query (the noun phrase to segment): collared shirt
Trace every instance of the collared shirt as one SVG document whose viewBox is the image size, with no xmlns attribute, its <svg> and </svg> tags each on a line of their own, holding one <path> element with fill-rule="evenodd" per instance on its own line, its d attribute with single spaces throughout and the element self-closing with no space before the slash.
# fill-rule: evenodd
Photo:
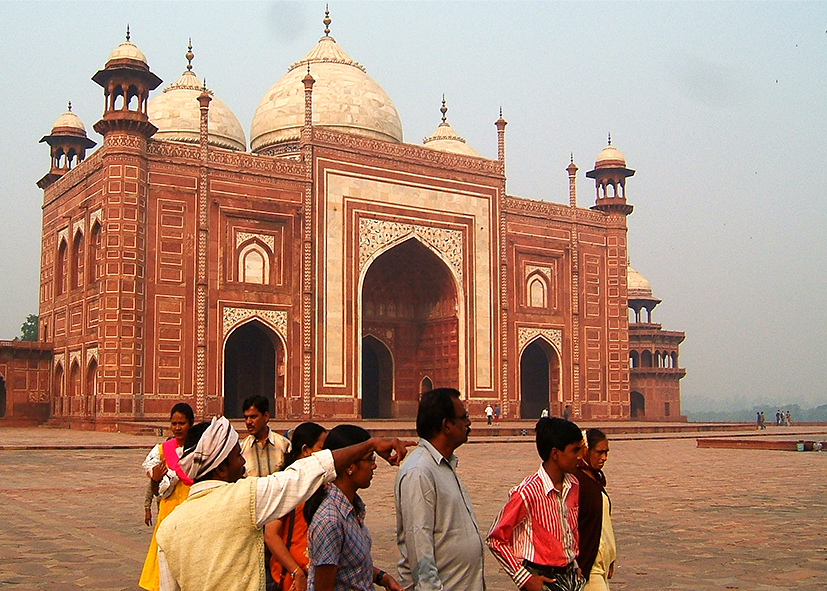
<svg viewBox="0 0 827 591">
<path fill-rule="evenodd" d="M 308 530 L 308 553 L 310 557 L 310 569 L 308 579 L 308 590 L 315 589 L 315 566 L 334 564 L 337 568 L 333 591 L 355 590 L 373 591 L 373 567 L 371 555 L 371 537 L 364 523 L 365 515 L 365 505 L 357 494 L 352 504 L 336 485 L 330 485 L 327 489 L 325 497 L 314 515 Z"/>
<path fill-rule="evenodd" d="M 291 445 L 288 439 L 268 428 L 268 435 L 262 443 L 258 442 L 254 435 L 248 435 L 241 444 L 241 453 L 245 460 L 245 477 L 266 476 L 280 470 L 284 463 L 284 456 L 290 449 Z"/>
<path fill-rule="evenodd" d="M 256 479 L 255 526 L 261 528 L 266 523 L 284 515 L 306 500 L 322 485 L 335 479 L 336 473 L 332 453 L 328 450 L 323 450 L 296 462 L 283 471 Z M 178 591 L 179 587 L 168 566 L 163 550 L 159 547 L 158 553 L 161 591 Z M 206 494 L 217 488 L 239 484 L 212 480 L 195 482 L 189 490 L 189 497 Z M 220 543 L 214 540 L 208 541 L 216 551 L 220 551 Z M 209 515 L 204 515 L 203 519 L 209 519 Z"/>
<path fill-rule="evenodd" d="M 457 589 L 480 591 L 484 590 L 483 567 L 483 546 L 470 499 L 456 472 L 458 460 L 455 454 L 446 460 L 428 440 L 420 439 L 418 446 L 410 453 L 398 472 L 394 489 L 397 520 L 397 542 L 401 556 L 399 563 L 400 585 L 406 589 L 426 590 Z"/>
<path fill-rule="evenodd" d="M 564 567 L 573 561 L 578 551 L 578 526 L 579 484 L 576 478 L 570 474 L 565 474 L 561 491 L 557 491 L 542 465 L 537 473 L 531 475 L 511 491 L 508 500 L 492 526 L 487 538 L 487 542 L 491 551 L 518 587 L 522 587 L 531 575 L 522 565 L 523 559 L 545 566 Z"/>
</svg>

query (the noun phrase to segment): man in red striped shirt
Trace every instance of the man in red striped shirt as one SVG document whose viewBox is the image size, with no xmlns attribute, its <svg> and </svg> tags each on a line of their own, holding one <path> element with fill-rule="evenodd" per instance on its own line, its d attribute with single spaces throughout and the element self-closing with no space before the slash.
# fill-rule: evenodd
<svg viewBox="0 0 827 591">
<path fill-rule="evenodd" d="M 587 580 L 582 577 L 575 558 L 578 552 L 578 527 L 579 483 L 571 473 L 575 470 L 582 450 L 582 432 L 574 423 L 558 418 L 543 417 L 535 426 L 537 450 L 543 462 L 539 470 L 528 477 L 510 492 L 509 498 L 490 530 L 487 541 L 490 550 L 518 587 L 526 591 L 580 591 Z"/>
</svg>

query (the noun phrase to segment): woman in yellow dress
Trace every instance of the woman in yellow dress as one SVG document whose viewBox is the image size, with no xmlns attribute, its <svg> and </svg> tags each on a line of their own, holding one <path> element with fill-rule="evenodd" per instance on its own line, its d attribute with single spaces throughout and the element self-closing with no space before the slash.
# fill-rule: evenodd
<svg viewBox="0 0 827 591">
<path fill-rule="evenodd" d="M 194 421 L 193 409 L 187 403 L 178 403 L 172 407 L 170 415 L 170 427 L 172 437 L 152 449 L 141 466 L 152 481 L 153 487 L 157 484 L 160 499 L 157 519 L 139 582 L 139 586 L 148 591 L 159 591 L 159 573 L 155 535 L 158 527 L 165 517 L 176 507 L 187 498 L 192 481 L 178 465 L 186 436 Z"/>
</svg>

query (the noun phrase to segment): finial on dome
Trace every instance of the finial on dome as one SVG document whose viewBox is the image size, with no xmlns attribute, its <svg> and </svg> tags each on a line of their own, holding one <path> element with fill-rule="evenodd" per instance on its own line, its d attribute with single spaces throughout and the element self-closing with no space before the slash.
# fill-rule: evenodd
<svg viewBox="0 0 827 591">
<path fill-rule="evenodd" d="M 203 90 L 205 91 L 207 90 L 206 79 L 204 76 L 203 83 Z"/>
<path fill-rule="evenodd" d="M 608 136 L 608 145 L 611 145 L 612 141 L 611 140 L 611 134 L 609 131 Z"/>
<path fill-rule="evenodd" d="M 188 61 L 188 63 L 187 68 L 186 66 L 187 71 L 192 71 L 192 63 L 191 63 L 194 57 L 194 52 L 193 54 L 192 49 L 191 38 L 189 38 L 188 45 L 188 50 L 185 56 Z"/>
<path fill-rule="evenodd" d="M 71 112 L 72 110 L 72 105 L 71 101 L 68 101 L 68 111 Z"/>
<path fill-rule="evenodd" d="M 127 24 L 126 33 L 126 41 L 129 42 L 130 40 L 130 29 L 129 24 Z"/>
<path fill-rule="evenodd" d="M 310 75 L 310 64 L 308 60 L 307 67 L 307 75 Z"/>
<path fill-rule="evenodd" d="M 330 5 L 326 4 L 325 13 L 325 19 L 324 17 L 323 22 L 325 25 L 325 36 L 329 36 L 330 32 L 330 28 L 329 27 L 332 21 L 329 15 L 329 6 Z"/>
<path fill-rule="evenodd" d="M 445 96 L 443 93 L 442 100 L 442 105 L 440 109 L 440 111 L 442 114 L 442 122 L 446 122 L 446 114 L 448 110 L 446 106 L 446 103 Z"/>
<path fill-rule="evenodd" d="M 573 163 L 573 152 L 571 152 L 570 161 L 570 163 Z"/>
<path fill-rule="evenodd" d="M 502 110 L 502 106 L 500 106 L 499 109 L 499 115 L 501 119 L 503 114 Z"/>
</svg>

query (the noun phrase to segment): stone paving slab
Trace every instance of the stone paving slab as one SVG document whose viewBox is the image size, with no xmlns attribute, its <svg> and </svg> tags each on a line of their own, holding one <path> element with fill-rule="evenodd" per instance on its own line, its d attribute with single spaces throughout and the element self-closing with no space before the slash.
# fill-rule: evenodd
<svg viewBox="0 0 827 591">
<path fill-rule="evenodd" d="M 667 590 L 824 590 L 827 577 L 827 494 L 827 453 L 750 450 L 697 449 L 694 439 L 617 440 L 612 440 L 606 471 L 612 499 L 619 557 L 612 590 L 644 591 Z M 121 436 L 146 445 L 141 449 L 81 450 L 0 450 L 0 588 L 14 590 L 135 590 L 151 532 L 143 523 L 143 495 L 145 483 L 139 465 L 155 437 Z M 484 534 L 504 502 L 509 489 L 540 464 L 532 443 L 488 443 L 460 447 L 459 473 L 470 492 Z M 365 495 L 376 565 L 393 572 L 397 558 L 392 484 L 396 469 L 382 463 Z M 490 555 L 486 554 L 486 578 L 490 591 L 515 589 Z M 118 434 L 79 432 L 88 443 L 112 444 Z"/>
</svg>

